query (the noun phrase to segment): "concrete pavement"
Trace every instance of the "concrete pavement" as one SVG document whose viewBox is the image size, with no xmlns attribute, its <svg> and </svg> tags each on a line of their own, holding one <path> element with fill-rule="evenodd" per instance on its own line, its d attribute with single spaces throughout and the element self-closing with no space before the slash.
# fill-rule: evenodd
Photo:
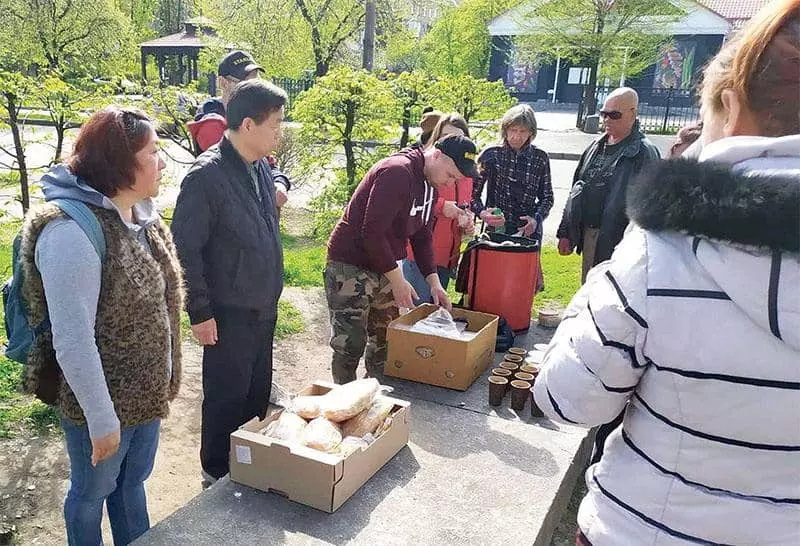
<svg viewBox="0 0 800 546">
<path fill-rule="evenodd" d="M 223 479 L 142 536 L 134 545 L 300 544 L 433 545 L 533 544 L 537 546 L 549 545 L 551 536 L 563 513 L 576 481 L 584 470 L 590 447 L 588 430 L 558 425 L 545 418 L 530 418 L 530 402 L 520 416 L 510 409 L 508 394 L 499 408 L 488 406 L 487 371 L 464 393 L 385 377 L 383 382 L 396 388 L 393 396 L 411 401 L 411 441 L 334 514 L 329 514 Z M 533 327 L 527 336 L 517 338 L 517 345 L 533 348 L 533 344 L 548 341 L 553 331 Z"/>
</svg>

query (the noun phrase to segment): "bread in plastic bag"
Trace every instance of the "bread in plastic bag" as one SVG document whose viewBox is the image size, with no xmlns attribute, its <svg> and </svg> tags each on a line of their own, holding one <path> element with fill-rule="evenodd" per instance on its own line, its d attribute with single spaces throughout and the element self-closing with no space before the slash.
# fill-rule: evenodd
<svg viewBox="0 0 800 546">
<path fill-rule="evenodd" d="M 308 424 L 303 418 L 289 411 L 284 410 L 281 414 L 278 419 L 270 423 L 263 432 L 268 437 L 288 442 L 298 441 L 303 434 Z"/>
<path fill-rule="evenodd" d="M 376 396 L 371 405 L 371 406 L 352 418 L 342 423 L 342 431 L 345 436 L 354 436 L 360 438 L 369 433 L 374 433 L 378 427 L 382 424 L 392 411 L 394 404 L 391 400 L 383 396 Z"/>
<path fill-rule="evenodd" d="M 307 446 L 321 451 L 330 452 L 334 451 L 342 441 L 342 434 L 339 426 L 324 417 L 318 417 L 310 422 L 306 427 L 302 434 L 301 443 Z"/>
<path fill-rule="evenodd" d="M 377 380 L 373 378 L 357 380 L 335 387 L 323 396 L 320 404 L 321 416 L 338 423 L 350 419 L 369 407 L 378 392 L 380 386 Z"/>
<path fill-rule="evenodd" d="M 301 395 L 293 398 L 291 402 L 292 411 L 304 418 L 310 420 L 319 417 L 320 413 L 320 404 L 323 396 L 311 396 Z"/>
<path fill-rule="evenodd" d="M 410 331 L 443 337 L 454 339 L 459 339 L 463 328 L 459 329 L 452 316 L 445 308 L 439 308 L 425 318 L 418 321 L 410 327 Z"/>
<path fill-rule="evenodd" d="M 346 436 L 336 450 L 336 454 L 340 455 L 342 458 L 346 458 L 353 453 L 360 450 L 366 449 L 369 445 L 364 439 L 352 436 Z"/>
<path fill-rule="evenodd" d="M 391 426 L 393 420 L 391 416 L 387 416 L 384 421 L 380 424 L 374 432 L 374 436 L 375 438 L 379 437 L 388 430 Z"/>
</svg>

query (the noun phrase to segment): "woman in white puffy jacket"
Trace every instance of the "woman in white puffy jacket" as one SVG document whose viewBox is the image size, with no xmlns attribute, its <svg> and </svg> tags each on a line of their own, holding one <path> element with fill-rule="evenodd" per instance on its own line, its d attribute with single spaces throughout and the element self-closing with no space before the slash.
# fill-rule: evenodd
<svg viewBox="0 0 800 546">
<path fill-rule="evenodd" d="M 586 471 L 587 494 L 580 507 L 578 544 L 598 546 L 711 544 L 764 545 L 800 545 L 800 0 L 772 1 L 707 67 L 702 92 L 703 148 L 698 162 L 681 159 L 658 163 L 629 187 L 627 212 L 633 224 L 609 261 L 597 266 L 571 303 L 545 357 L 543 370 L 535 385 L 535 402 L 554 420 L 591 427 L 606 423 L 624 411 L 623 425 L 611 433 L 600 461 Z"/>
</svg>

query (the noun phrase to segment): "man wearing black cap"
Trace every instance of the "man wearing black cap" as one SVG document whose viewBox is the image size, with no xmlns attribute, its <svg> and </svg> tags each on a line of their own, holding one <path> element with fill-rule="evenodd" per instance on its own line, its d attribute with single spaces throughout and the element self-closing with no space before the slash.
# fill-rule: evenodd
<svg viewBox="0 0 800 546">
<path fill-rule="evenodd" d="M 189 122 L 188 127 L 194 139 L 198 154 L 206 150 L 221 140 L 227 127 L 226 110 L 231 91 L 235 85 L 241 81 L 258 78 L 264 70 L 248 52 L 237 50 L 227 54 L 218 65 L 217 84 L 222 93 L 221 98 L 213 97 L 203 102 L 198 109 L 193 122 Z M 278 169 L 274 156 L 268 155 L 267 160 L 271 167 L 276 190 L 276 204 L 279 210 L 287 201 L 291 183 L 287 175 Z"/>
<path fill-rule="evenodd" d="M 450 302 L 436 272 L 433 256 L 431 221 L 437 195 L 436 188 L 452 184 L 464 176 L 477 177 L 475 144 L 464 136 L 448 136 L 429 148 L 408 148 L 382 160 L 373 166 L 356 189 L 329 240 L 327 262 L 324 279 L 332 329 L 331 346 L 333 350 L 332 371 L 334 381 L 341 384 L 355 379 L 359 360 L 364 355 L 367 375 L 381 377 L 386 359 L 386 330 L 389 323 L 398 316 L 398 308 L 411 308 L 417 296 L 412 286 L 405 280 L 397 262 L 406 257 L 406 242 L 410 241 L 418 267 L 430 286 L 434 303 L 450 309 Z"/>
</svg>

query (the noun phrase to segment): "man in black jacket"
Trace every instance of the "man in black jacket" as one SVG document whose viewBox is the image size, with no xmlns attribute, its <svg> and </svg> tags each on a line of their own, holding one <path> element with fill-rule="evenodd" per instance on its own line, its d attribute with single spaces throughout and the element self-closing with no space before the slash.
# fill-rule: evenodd
<svg viewBox="0 0 800 546">
<path fill-rule="evenodd" d="M 565 208 L 557 234 L 559 241 L 559 252 L 563 255 L 570 254 L 575 248 L 583 257 L 582 282 L 593 266 L 610 258 L 616 245 L 621 241 L 628 223 L 628 218 L 625 212 L 625 198 L 628 182 L 649 162 L 660 158 L 658 150 L 640 130 L 637 117 L 638 96 L 635 90 L 623 87 L 615 90 L 608 96 L 600 112 L 604 120 L 605 134 L 589 146 L 582 156 L 574 175 L 572 196 Z M 580 203 L 575 203 L 575 185 L 580 181 L 582 185 L 579 195 Z"/>
<path fill-rule="evenodd" d="M 205 480 L 212 482 L 229 472 L 229 434 L 254 416 L 265 417 L 271 387 L 273 339 L 277 316 L 277 303 L 283 287 L 283 261 L 275 199 L 276 195 L 270 167 L 265 157 L 278 146 L 287 96 L 283 90 L 263 80 L 249 80 L 236 85 L 231 94 L 226 113 L 228 129 L 220 142 L 199 156 L 183 181 L 173 216 L 172 231 L 185 274 L 188 291 L 187 309 L 195 337 L 204 346 L 201 462 Z"/>
</svg>

